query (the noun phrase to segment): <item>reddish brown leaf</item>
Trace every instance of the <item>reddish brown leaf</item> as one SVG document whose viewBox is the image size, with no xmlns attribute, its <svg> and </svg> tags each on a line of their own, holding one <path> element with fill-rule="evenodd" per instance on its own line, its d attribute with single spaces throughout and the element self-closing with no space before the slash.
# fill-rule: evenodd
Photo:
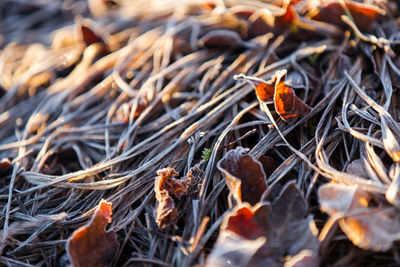
<svg viewBox="0 0 400 267">
<path fill-rule="evenodd" d="M 103 39 L 88 26 L 83 25 L 81 24 L 77 24 L 79 37 L 88 45 L 95 43 L 101 43 L 105 45 L 105 43 Z"/>
<path fill-rule="evenodd" d="M 91 220 L 88 224 L 77 229 L 67 241 L 67 252 L 71 262 L 76 267 L 83 266 L 87 267 L 96 266 L 110 266 L 112 263 L 118 251 L 119 246 L 115 232 L 111 231 L 109 232 L 105 232 L 106 225 L 111 222 L 112 208 L 111 210 L 112 203 L 105 201 L 107 200 L 102 199 L 96 209 Z"/>
<path fill-rule="evenodd" d="M 273 98 L 275 89 L 273 84 L 259 82 L 255 87 L 256 94 L 259 100 L 265 102 Z"/>
<path fill-rule="evenodd" d="M 343 231 L 353 243 L 353 244 L 362 248 L 378 251 L 386 251 L 392 247 L 393 242 L 400 239 L 400 216 L 397 209 L 384 203 L 382 203 L 377 207 L 371 203 L 381 202 L 370 193 L 360 188 L 355 185 L 351 186 L 348 185 L 331 183 L 321 186 L 318 192 L 320 204 L 320 209 L 332 216 L 338 216 L 339 220 L 339 225 Z"/>
<path fill-rule="evenodd" d="M 277 112 L 282 119 L 286 121 L 290 119 L 299 117 L 300 116 L 308 114 L 310 110 L 310 107 L 297 97 L 292 89 L 284 84 L 284 80 L 286 76 L 286 70 L 282 70 L 275 73 L 275 85 L 274 102 L 275 108 Z"/>
<path fill-rule="evenodd" d="M 251 16 L 249 18 L 249 32 L 251 36 L 256 36 L 268 33 L 268 32 L 272 32 L 276 34 L 281 34 L 291 27 L 296 20 L 298 16 L 296 12 L 291 3 L 284 8 L 284 14 L 274 15 L 268 11 L 260 12 L 256 12 Z"/>
<path fill-rule="evenodd" d="M 178 174 L 174 169 L 170 168 L 165 168 L 157 171 L 158 176 L 156 177 L 155 184 L 155 190 L 156 198 L 157 202 L 156 207 L 154 214 L 157 224 L 160 229 L 164 229 L 177 218 L 178 214 L 174 201 L 171 195 L 173 195 L 178 198 L 180 198 L 184 195 L 187 194 L 189 186 L 191 182 L 190 176 L 183 180 L 172 178 Z"/>
<path fill-rule="evenodd" d="M 356 24 L 360 30 L 365 31 L 370 31 L 371 26 L 379 15 L 384 15 L 385 11 L 373 5 L 348 0 L 344 1 L 346 9 L 350 12 L 350 13 Z M 347 25 L 341 20 L 341 15 L 348 15 L 345 8 L 343 6 L 339 1 L 331 2 L 333 1 L 320 1 L 321 5 L 316 7 L 319 12 L 312 19 L 331 23 L 343 26 Z"/>
<path fill-rule="evenodd" d="M 268 203 L 259 203 L 255 206 L 251 206 L 247 203 L 241 203 L 226 215 L 221 225 L 220 234 L 214 247 L 207 261 L 206 266 L 281 266 L 284 264 L 291 264 L 295 266 L 304 266 L 308 263 L 310 267 L 317 266 L 319 262 L 318 255 L 319 243 L 317 239 L 317 231 L 311 216 L 307 216 L 308 210 L 308 206 L 301 192 L 293 181 L 286 185 L 278 197 L 272 204 Z"/>
<path fill-rule="evenodd" d="M 297 14 L 294 8 L 291 4 L 289 4 L 286 9 L 286 11 L 282 16 L 278 16 L 275 18 L 274 31 L 276 33 L 282 33 L 286 30 L 291 27 L 291 26 L 297 18 Z"/>
<path fill-rule="evenodd" d="M 0 173 L 4 173 L 12 168 L 12 164 L 10 160 L 7 158 L 3 158 L 0 162 Z"/>
<path fill-rule="evenodd" d="M 257 224 L 253 217 L 254 217 L 255 210 L 246 205 L 237 209 L 234 214 L 227 219 L 226 223 L 226 227 L 225 229 L 233 232 L 247 239 L 255 239 L 261 236 L 265 233 L 263 228 Z"/>
<path fill-rule="evenodd" d="M 267 187 L 265 174 L 261 163 L 248 154 L 244 148 L 239 147 L 239 148 L 229 151 L 224 158 L 219 161 L 217 166 L 225 178 L 226 182 L 233 197 L 238 203 L 243 202 L 248 202 L 253 205 L 259 202 L 263 193 L 264 193 Z"/>
</svg>

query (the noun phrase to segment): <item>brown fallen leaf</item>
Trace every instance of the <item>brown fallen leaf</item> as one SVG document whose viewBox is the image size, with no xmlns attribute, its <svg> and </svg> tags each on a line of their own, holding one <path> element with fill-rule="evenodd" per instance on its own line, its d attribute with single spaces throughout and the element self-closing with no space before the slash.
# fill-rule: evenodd
<svg viewBox="0 0 400 267">
<path fill-rule="evenodd" d="M 370 31 L 372 25 L 378 17 L 380 15 L 385 15 L 385 11 L 374 5 L 348 0 L 344 1 L 335 0 L 337 1 L 328 1 L 319 1 L 317 6 L 313 7 L 311 13 L 316 14 L 311 18 L 321 21 L 331 23 L 345 27 L 347 25 L 342 21 L 341 16 L 344 15 L 349 15 L 348 12 L 349 12 L 355 23 L 360 30 L 365 31 Z M 342 1 L 344 5 L 341 3 Z"/>
<path fill-rule="evenodd" d="M 240 147 L 230 151 L 219 161 L 217 166 L 224 176 L 229 189 L 234 199 L 239 203 L 244 202 L 248 202 L 252 205 L 254 205 L 260 201 L 262 195 L 267 188 L 266 179 L 263 167 L 259 161 L 249 154 L 248 154 L 246 149 Z"/>
<path fill-rule="evenodd" d="M 301 192 L 294 182 L 290 182 L 283 188 L 282 192 L 272 204 L 267 202 L 259 203 L 255 206 L 251 206 L 247 203 L 241 203 L 233 208 L 233 210 L 226 214 L 220 229 L 220 234 L 214 247 L 207 260 L 206 266 L 282 266 L 287 263 L 285 266 L 300 266 L 301 263 L 308 263 L 310 267 L 319 265 L 318 254 L 319 243 L 317 239 L 317 230 L 313 221 L 312 216 L 307 216 L 308 212 L 308 206 Z"/>
<path fill-rule="evenodd" d="M 253 83 L 257 97 L 261 102 L 265 102 L 269 101 L 273 99 L 274 103 L 275 110 L 284 121 L 288 121 L 292 119 L 298 118 L 300 116 L 308 114 L 310 112 L 311 108 L 300 99 L 297 97 L 292 88 L 285 84 L 285 80 L 287 72 L 286 69 L 276 71 L 274 75 L 267 81 L 252 77 L 241 74 L 235 76 L 234 79 L 243 79 L 247 81 Z M 293 79 L 291 79 L 289 83 L 293 83 Z"/>
<path fill-rule="evenodd" d="M 115 258 L 119 249 L 119 245 L 117 241 L 117 237 L 114 231 L 105 232 L 106 225 L 111 222 L 112 208 L 112 203 L 106 201 L 103 198 L 98 205 L 93 215 L 91 220 L 88 224 L 77 229 L 69 238 L 66 245 L 67 253 L 72 264 L 76 267 L 83 266 L 87 267 L 96 266 L 110 266 Z"/>
<path fill-rule="evenodd" d="M 301 99 L 297 97 L 292 88 L 291 88 L 285 84 L 285 80 L 287 72 L 284 68 L 283 70 L 278 70 L 267 82 L 262 82 L 257 79 L 255 87 L 256 94 L 258 99 L 263 102 L 267 102 L 269 100 L 273 97 L 275 108 L 276 111 L 283 120 L 287 121 L 309 113 L 311 109 L 308 105 L 304 103 Z M 239 76 L 237 77 L 247 79 L 254 83 L 251 77 L 243 76 Z"/>
<path fill-rule="evenodd" d="M 191 178 L 189 177 L 186 178 L 182 180 L 177 179 L 173 178 L 175 176 L 179 174 L 173 169 L 171 168 L 165 168 L 157 171 L 158 177 L 156 177 L 155 185 L 157 186 L 156 191 L 161 191 L 165 190 L 170 194 L 174 195 L 175 197 L 180 198 L 188 192 L 189 186 L 191 182 Z"/>
<path fill-rule="evenodd" d="M 339 225 L 342 230 L 353 243 L 361 248 L 377 251 L 386 251 L 392 247 L 393 242 L 400 239 L 400 215 L 397 209 L 380 201 L 370 193 L 362 189 L 355 185 L 349 185 L 329 183 L 321 186 L 318 193 L 320 204 L 320 209 L 332 216 L 338 216 Z M 371 202 L 378 202 L 379 206 L 372 206 Z"/>
<path fill-rule="evenodd" d="M 248 29 L 249 33 L 249 36 L 257 36 L 272 32 L 276 34 L 282 34 L 294 24 L 298 16 L 292 4 L 293 3 L 288 3 L 281 7 L 285 10 L 280 14 L 273 14 L 267 9 L 254 12 L 248 19 L 249 25 Z"/>
<path fill-rule="evenodd" d="M 277 112 L 282 119 L 286 121 L 290 119 L 299 117 L 300 116 L 305 115 L 309 113 L 311 108 L 295 95 L 294 90 L 284 84 L 285 79 L 287 71 L 286 70 L 282 70 L 276 72 L 274 76 L 275 78 L 275 85 L 274 102 L 275 108 Z"/>
<path fill-rule="evenodd" d="M 88 25 L 77 23 L 75 27 L 76 27 L 76 37 L 77 41 L 82 41 L 88 46 L 94 43 L 100 43 L 104 45 L 106 45 L 106 44 L 102 37 L 98 34 Z"/>
<path fill-rule="evenodd" d="M 0 162 L 0 174 L 6 172 L 12 168 L 12 165 L 11 161 L 7 158 L 3 158 Z"/>
<path fill-rule="evenodd" d="M 184 195 L 187 194 L 191 180 L 190 176 L 182 180 L 172 178 L 178 174 L 174 169 L 168 167 L 157 171 L 158 175 L 155 180 L 155 191 L 157 203 L 154 211 L 154 215 L 157 224 L 160 229 L 164 229 L 166 227 L 171 223 L 174 222 L 178 215 L 178 212 L 175 206 L 174 199 L 170 196 L 173 195 L 178 198 L 180 198 Z"/>
</svg>

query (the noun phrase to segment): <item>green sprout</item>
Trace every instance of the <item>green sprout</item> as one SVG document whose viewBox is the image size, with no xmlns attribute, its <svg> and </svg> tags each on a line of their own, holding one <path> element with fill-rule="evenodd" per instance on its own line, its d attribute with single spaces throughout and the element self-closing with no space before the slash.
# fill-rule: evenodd
<svg viewBox="0 0 400 267">
<path fill-rule="evenodd" d="M 316 66 L 317 60 L 320 54 L 319 53 L 315 53 L 307 57 L 308 61 L 314 66 Z"/>
<path fill-rule="evenodd" d="M 207 148 L 203 148 L 205 149 L 202 152 L 202 156 L 203 160 L 207 162 L 210 158 L 212 153 L 212 149 Z"/>
</svg>

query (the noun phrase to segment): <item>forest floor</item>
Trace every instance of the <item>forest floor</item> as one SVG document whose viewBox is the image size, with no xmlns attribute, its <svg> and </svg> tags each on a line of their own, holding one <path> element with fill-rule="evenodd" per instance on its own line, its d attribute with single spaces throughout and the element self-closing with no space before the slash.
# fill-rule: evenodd
<svg viewBox="0 0 400 267">
<path fill-rule="evenodd" d="M 306 1 L 284 0 L 260 1 L 253 0 L 177 1 L 149 0 L 2 0 L 0 8 L 0 265 L 15 266 L 262 266 L 400 266 L 400 212 L 400 56 L 400 11 L 397 1 L 381 0 L 326 0 Z"/>
</svg>

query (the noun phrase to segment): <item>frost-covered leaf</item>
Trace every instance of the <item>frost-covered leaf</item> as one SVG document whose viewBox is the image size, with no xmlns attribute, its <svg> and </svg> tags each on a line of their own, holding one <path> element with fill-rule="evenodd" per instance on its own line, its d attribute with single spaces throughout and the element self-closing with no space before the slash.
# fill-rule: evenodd
<svg viewBox="0 0 400 267">
<path fill-rule="evenodd" d="M 248 151 L 240 147 L 236 149 L 229 151 L 224 158 L 220 160 L 217 167 L 222 173 L 225 178 L 226 182 L 233 197 L 238 203 L 243 202 L 248 202 L 252 205 L 254 205 L 260 201 L 262 195 L 267 188 L 266 179 L 263 167 L 259 161 L 246 152 Z"/>
<path fill-rule="evenodd" d="M 276 200 L 272 203 L 259 203 L 255 206 L 251 206 L 247 203 L 241 203 L 226 215 L 220 229 L 220 234 L 216 243 L 207 261 L 207 266 L 282 266 L 287 263 L 292 265 L 285 266 L 302 266 L 291 264 L 294 263 L 308 262 L 312 266 L 318 266 L 318 253 L 319 243 L 317 239 L 317 231 L 315 225 L 311 216 L 308 216 L 308 206 L 301 192 L 294 182 L 290 182 L 283 188 L 282 192 Z M 304 250 L 310 251 L 306 254 Z"/>
<path fill-rule="evenodd" d="M 91 220 L 88 224 L 77 229 L 68 239 L 66 249 L 71 262 L 75 267 L 110 266 L 117 254 L 119 246 L 115 232 L 111 231 L 107 232 L 105 230 L 106 225 L 111 222 L 112 208 L 112 203 L 105 201 L 107 200 L 102 199 L 96 209 Z"/>
<path fill-rule="evenodd" d="M 348 185 L 331 183 L 322 186 L 319 190 L 320 209 L 332 216 L 338 216 L 339 220 L 339 225 L 348 238 L 356 245 L 362 248 L 378 251 L 386 251 L 392 247 L 392 243 L 400 238 L 400 215 L 395 207 L 382 203 L 378 206 L 372 206 L 371 202 L 378 202 L 380 199 L 375 199 L 373 195 L 355 185 Z"/>
<path fill-rule="evenodd" d="M 155 180 L 155 191 L 157 203 L 154 212 L 156 222 L 160 229 L 162 229 L 169 225 L 170 223 L 174 222 L 178 215 L 172 195 L 176 197 L 176 198 L 180 198 L 187 193 L 191 180 L 190 176 L 183 180 L 172 178 L 178 174 L 174 169 L 170 168 L 165 168 L 157 171 L 158 175 Z"/>
</svg>

